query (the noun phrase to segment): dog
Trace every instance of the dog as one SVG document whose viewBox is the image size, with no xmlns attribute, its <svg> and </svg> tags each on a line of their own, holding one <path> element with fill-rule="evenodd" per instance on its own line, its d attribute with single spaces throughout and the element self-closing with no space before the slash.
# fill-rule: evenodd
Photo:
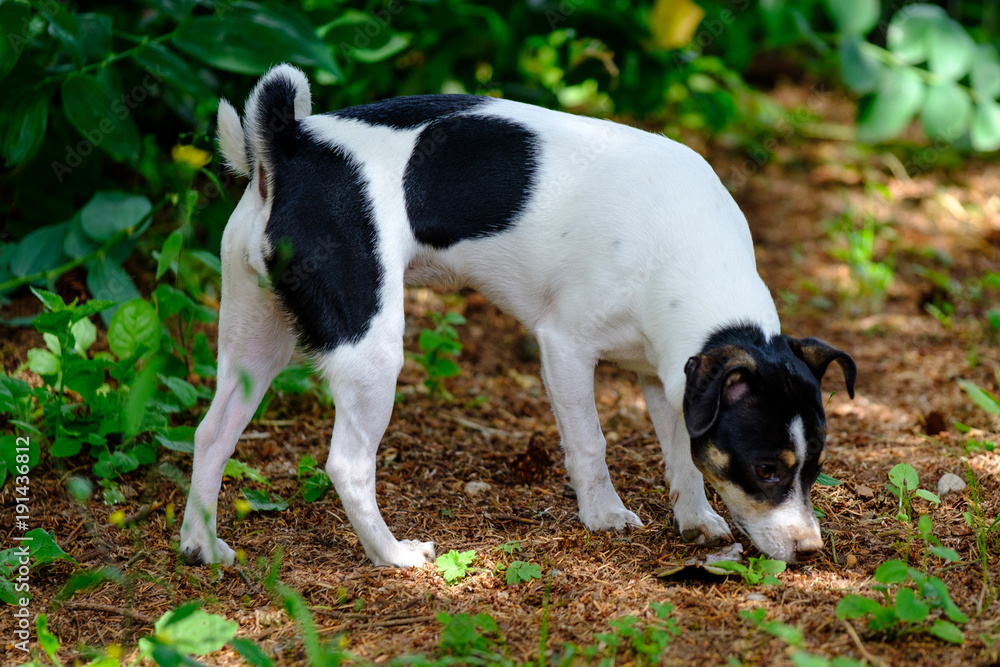
<svg viewBox="0 0 1000 667">
<path fill-rule="evenodd" d="M 434 543 L 394 538 L 376 503 L 376 452 L 392 413 L 397 377 L 403 363 L 404 285 L 442 283 L 472 286 L 532 331 L 540 347 L 542 376 L 557 423 L 581 522 L 592 531 L 642 527 L 642 520 L 624 505 L 611 482 L 594 393 L 594 368 L 602 360 L 636 372 L 664 455 L 675 526 L 683 539 L 707 546 L 733 534 L 706 499 L 704 478 L 719 492 L 735 522 L 762 552 L 785 561 L 806 560 L 824 544 L 809 497 L 825 448 L 825 416 L 819 383 L 831 362 L 840 364 L 852 399 L 857 370 L 851 356 L 813 338 L 796 339 L 782 334 L 772 296 L 757 272 L 751 236 L 744 216 L 711 167 L 696 152 L 669 139 L 626 126 L 485 96 L 445 95 L 402 97 L 313 116 L 307 77 L 293 66 L 279 65 L 263 76 L 249 96 L 243 118 L 223 99 L 218 116 L 220 149 L 232 170 L 251 179 L 223 234 L 217 388 L 210 408 L 196 431 L 192 478 L 181 534 L 181 553 L 190 563 L 233 562 L 235 552 L 216 535 L 216 510 L 224 466 L 270 383 L 289 361 L 298 342 L 329 384 L 337 411 L 326 470 L 367 555 L 376 566 L 414 567 L 434 559 Z"/>
</svg>

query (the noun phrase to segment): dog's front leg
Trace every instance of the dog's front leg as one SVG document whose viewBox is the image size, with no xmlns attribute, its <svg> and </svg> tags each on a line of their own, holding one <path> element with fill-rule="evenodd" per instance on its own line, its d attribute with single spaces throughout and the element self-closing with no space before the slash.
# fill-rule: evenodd
<svg viewBox="0 0 1000 667">
<path fill-rule="evenodd" d="M 376 566 L 412 567 L 429 562 L 434 559 L 434 543 L 411 540 L 398 541 L 386 525 L 377 506 L 375 478 L 377 449 L 388 424 L 394 403 L 396 380 L 403 363 L 402 336 L 402 313 L 400 308 L 398 336 L 391 334 L 377 322 L 366 337 L 354 345 L 345 345 L 319 358 L 317 364 L 328 380 L 335 403 L 336 413 L 330 453 L 326 467 L 346 513 L 368 556 Z"/>
<path fill-rule="evenodd" d="M 578 500 L 580 521 L 590 530 L 623 529 L 629 526 L 642 527 L 642 523 L 638 516 L 626 508 L 613 486 L 606 463 L 606 443 L 595 406 L 594 379 L 595 356 L 577 349 L 572 338 L 555 331 L 540 329 L 535 331 L 541 351 L 543 380 L 550 399 L 562 440 L 567 470 Z"/>
<path fill-rule="evenodd" d="M 707 500 L 703 477 L 692 461 L 689 436 L 680 415 L 670 404 L 666 396 L 662 382 L 656 376 L 640 375 L 640 384 L 647 404 L 647 408 L 659 439 L 665 462 L 667 480 L 677 529 L 683 539 L 701 545 L 715 544 L 722 538 L 732 538 L 730 530 L 724 519 L 713 510 Z"/>
</svg>

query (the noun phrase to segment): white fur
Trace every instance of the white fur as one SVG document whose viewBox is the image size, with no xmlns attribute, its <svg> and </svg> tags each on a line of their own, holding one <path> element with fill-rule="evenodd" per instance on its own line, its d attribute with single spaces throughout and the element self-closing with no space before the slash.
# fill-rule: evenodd
<svg viewBox="0 0 1000 667">
<path fill-rule="evenodd" d="M 469 112 L 512 119 L 539 136 L 535 192 L 515 226 L 504 233 L 435 250 L 416 243 L 406 213 L 402 176 L 420 128 L 400 130 L 332 116 L 311 116 L 301 126 L 316 139 L 345 150 L 361 168 L 374 209 L 380 258 L 385 271 L 380 310 L 363 340 L 320 356 L 317 366 L 329 383 L 338 409 L 326 468 L 368 556 L 378 565 L 410 566 L 433 559 L 433 543 L 397 541 L 381 517 L 375 498 L 375 452 L 390 418 L 395 384 L 403 358 L 403 282 L 445 282 L 473 286 L 536 333 L 542 353 L 542 372 L 562 438 L 569 475 L 579 500 L 581 521 L 592 531 L 643 525 L 614 491 L 605 460 L 605 443 L 594 402 L 593 369 L 601 359 L 638 371 L 664 454 L 677 526 L 703 543 L 730 536 L 728 526 L 708 505 L 701 475 L 693 465 L 681 408 L 685 384 L 684 365 L 717 326 L 742 322 L 757 324 L 770 337 L 780 332 L 772 297 L 756 272 L 753 245 L 744 217 L 709 165 L 691 149 L 663 137 L 611 123 L 499 100 Z M 223 291 L 218 392 L 197 434 L 192 487 L 182 531 L 182 551 L 229 562 L 233 553 L 216 535 L 215 510 L 223 466 L 261 396 L 292 353 L 292 337 L 270 293 L 257 285 L 267 250 L 263 233 L 270 207 L 252 182 L 227 226 L 223 246 Z M 261 86 L 276 76 L 290 76 L 299 88 L 294 116 L 305 117 L 310 107 L 307 81 L 299 70 L 283 65 L 265 75 L 248 100 L 244 127 L 253 154 L 246 157 L 230 105 L 220 106 L 220 143 L 232 167 L 245 173 L 262 153 L 255 114 Z M 239 392 L 241 372 L 254 379 L 250 397 Z"/>
</svg>

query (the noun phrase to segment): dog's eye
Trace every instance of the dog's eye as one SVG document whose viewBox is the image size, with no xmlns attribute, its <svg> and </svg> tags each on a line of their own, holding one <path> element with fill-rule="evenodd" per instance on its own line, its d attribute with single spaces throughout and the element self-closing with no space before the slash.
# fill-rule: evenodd
<svg viewBox="0 0 1000 667">
<path fill-rule="evenodd" d="M 752 466 L 754 472 L 760 481 L 767 483 L 774 483 L 779 481 L 778 468 L 776 465 L 768 464 L 756 464 Z"/>
</svg>

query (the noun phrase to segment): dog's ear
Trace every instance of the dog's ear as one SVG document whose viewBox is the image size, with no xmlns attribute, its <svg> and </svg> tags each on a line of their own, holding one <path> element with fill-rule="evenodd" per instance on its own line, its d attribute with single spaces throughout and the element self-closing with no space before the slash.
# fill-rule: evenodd
<svg viewBox="0 0 1000 667">
<path fill-rule="evenodd" d="M 691 438 L 700 437 L 710 430 L 716 421 L 722 404 L 731 405 L 743 398 L 750 390 L 748 379 L 752 371 L 747 365 L 728 365 L 722 360 L 710 354 L 701 354 L 689 359 L 685 365 L 686 385 L 683 400 L 683 411 L 685 424 Z"/>
<path fill-rule="evenodd" d="M 788 336 L 788 341 L 793 353 L 805 362 L 817 380 L 821 380 L 831 362 L 837 362 L 843 371 L 849 396 L 853 399 L 857 372 L 855 363 L 851 356 L 844 352 L 832 347 L 820 340 L 813 338 L 794 339 Z"/>
</svg>

